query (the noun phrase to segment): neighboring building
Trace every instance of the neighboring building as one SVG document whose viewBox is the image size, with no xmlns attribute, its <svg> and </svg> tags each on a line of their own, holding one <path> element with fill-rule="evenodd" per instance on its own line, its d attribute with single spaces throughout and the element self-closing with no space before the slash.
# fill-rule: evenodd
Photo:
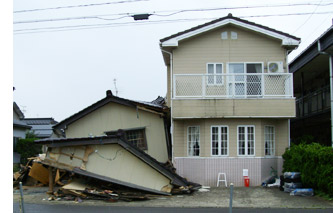
<svg viewBox="0 0 333 213">
<path fill-rule="evenodd" d="M 41 139 L 48 138 L 56 138 L 61 137 L 53 132 L 53 125 L 59 123 L 52 118 L 25 118 L 23 121 L 28 125 L 32 127 L 31 131 L 32 130 L 33 131 L 37 138 Z"/>
<path fill-rule="evenodd" d="M 81 138 L 117 134 L 118 129 L 122 129 L 125 133 L 126 139 L 134 145 L 142 150 L 146 153 L 160 162 L 164 163 L 168 161 L 170 148 L 167 124 L 167 114 L 169 111 L 168 107 L 163 105 L 163 98 L 159 98 L 152 102 L 142 102 L 129 100 L 118 97 L 112 95 L 110 89 L 107 93 L 106 97 L 64 120 L 54 126 L 57 131 L 64 131 L 66 138 Z"/>
<path fill-rule="evenodd" d="M 19 139 L 22 138 L 24 139 L 26 136 L 26 132 L 31 129 L 31 126 L 27 125 L 24 121 L 24 115 L 23 113 L 15 102 L 13 102 L 13 163 L 20 163 L 20 153 L 19 155 L 16 151 L 16 145 Z"/>
<path fill-rule="evenodd" d="M 219 172 L 226 172 L 228 181 L 238 186 L 243 185 L 243 169 L 248 169 L 248 175 L 252 185 L 260 185 L 265 178 L 270 176 L 271 166 L 281 174 L 283 161 L 281 156 L 288 146 L 289 138 L 289 119 L 295 117 L 295 100 L 293 96 L 292 74 L 288 73 L 288 54 L 299 45 L 300 39 L 291 35 L 229 15 L 210 22 L 161 39 L 160 44 L 167 69 L 167 104 L 171 109 L 172 159 L 178 174 L 191 181 L 206 185 L 215 186 Z"/>
<path fill-rule="evenodd" d="M 331 129 L 331 94 L 332 88 L 330 88 L 330 68 L 332 71 L 333 37 L 333 28 L 332 26 L 318 38 L 289 64 L 289 71 L 293 74 L 294 84 L 294 95 L 296 98 L 296 118 L 291 120 L 291 137 L 293 141 L 298 142 L 298 139 L 304 136 L 309 135 L 313 137 L 313 141 L 329 146 L 332 146 Z"/>
</svg>

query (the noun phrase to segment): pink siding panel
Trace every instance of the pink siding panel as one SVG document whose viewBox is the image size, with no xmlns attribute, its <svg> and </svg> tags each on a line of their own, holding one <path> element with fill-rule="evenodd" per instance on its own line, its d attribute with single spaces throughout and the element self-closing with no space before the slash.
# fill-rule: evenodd
<svg viewBox="0 0 333 213">
<path fill-rule="evenodd" d="M 278 158 L 175 158 L 175 165 L 177 173 L 190 181 L 198 183 L 202 185 L 209 186 L 216 186 L 218 173 L 222 172 L 226 173 L 228 185 L 233 182 L 235 186 L 244 186 L 243 173 L 243 169 L 248 169 L 250 181 L 250 186 L 260 186 L 262 182 L 265 178 L 269 177 L 271 169 L 270 167 L 272 167 L 281 171 L 282 167 L 282 159 Z"/>
</svg>

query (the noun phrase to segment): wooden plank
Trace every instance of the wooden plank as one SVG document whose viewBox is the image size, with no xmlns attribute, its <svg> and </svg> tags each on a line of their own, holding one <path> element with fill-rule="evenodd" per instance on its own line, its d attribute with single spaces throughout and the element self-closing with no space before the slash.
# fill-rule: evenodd
<svg viewBox="0 0 333 213">
<path fill-rule="evenodd" d="M 33 163 L 33 164 L 28 175 L 33 178 L 44 184 L 48 184 L 49 182 L 49 176 L 48 171 L 44 166 L 43 168 L 42 164 L 37 163 Z"/>
</svg>

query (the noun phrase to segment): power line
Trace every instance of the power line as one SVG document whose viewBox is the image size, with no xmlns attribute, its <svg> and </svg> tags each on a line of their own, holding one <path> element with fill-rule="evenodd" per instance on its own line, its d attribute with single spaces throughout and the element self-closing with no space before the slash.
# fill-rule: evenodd
<svg viewBox="0 0 333 213">
<path fill-rule="evenodd" d="M 183 22 L 192 21 L 213 20 L 217 18 L 194 18 L 192 19 L 182 19 L 160 20 L 154 21 L 134 22 L 112 23 L 106 24 L 102 24 L 80 25 L 73 25 L 54 27 L 50 27 L 34 28 L 26 29 L 14 30 L 14 35 L 23 34 L 46 32 L 68 31 L 75 30 L 91 29 L 98 28 L 102 28 L 113 27 L 141 25 L 155 24 L 164 23 Z M 333 14 L 333 11 L 325 11 L 327 12 L 307 13 L 300 13 L 278 14 L 269 14 L 263 15 L 243 16 L 238 17 L 240 18 L 261 17 L 283 16 L 296 16 L 300 15 L 319 14 Z"/>
<path fill-rule="evenodd" d="M 191 12 L 199 12 L 210 11 L 223 10 L 244 9 L 265 8 L 275 7 L 308 6 L 324 6 L 333 5 L 333 3 L 320 4 L 310 3 L 300 3 L 296 4 L 291 4 L 269 5 L 263 5 L 251 6 L 233 7 L 213 8 L 199 9 L 175 10 L 161 11 L 157 11 L 148 13 L 148 14 L 158 16 L 170 16 L 175 15 L 180 13 Z M 14 22 L 14 25 L 15 24 L 38 23 L 43 22 L 66 21 L 70 20 L 91 19 L 112 20 L 116 20 L 121 19 L 127 17 L 131 17 L 131 16 L 136 13 L 120 13 L 118 14 L 113 14 L 97 15 L 91 16 L 71 17 L 65 18 L 51 19 L 31 20 Z M 113 19 L 102 18 L 100 17 L 107 16 L 120 16 L 118 15 L 122 15 L 122 17 Z M 169 14 L 157 14 L 160 13 L 164 13 L 166 12 L 172 12 Z"/>
<path fill-rule="evenodd" d="M 114 4 L 131 3 L 143 1 L 150 1 L 148 0 L 122 0 L 124 1 L 110 2 L 100 3 L 90 4 L 80 5 L 62 6 L 58 7 L 44 8 L 33 9 L 25 10 L 14 11 L 13 13 L 17 13 L 32 12 L 48 10 L 68 9 L 72 8 L 85 7 L 96 6 L 109 5 Z"/>
<path fill-rule="evenodd" d="M 103 18 L 99 16 L 95 16 L 73 17 L 66 18 L 50 19 L 37 20 L 31 21 L 23 21 L 15 22 L 12 24 L 18 24 L 35 23 L 45 22 L 62 21 L 74 20 L 89 19 L 97 19 L 110 21 L 111 20 L 117 20 L 128 17 L 132 17 L 129 15 L 125 15 L 127 16 L 124 16 L 116 18 Z"/>
<path fill-rule="evenodd" d="M 293 33 L 293 34 L 298 31 L 301 27 L 305 25 L 307 22 L 312 16 L 316 11 L 317 10 L 319 6 L 322 1 L 323 0 L 321 0 L 319 4 L 315 9 L 311 15 L 306 19 L 304 23 L 297 28 Z"/>
<path fill-rule="evenodd" d="M 325 6 L 332 5 L 333 3 L 320 4 L 310 3 L 297 3 L 295 4 L 286 4 L 268 5 L 263 5 L 249 6 L 231 7 L 217 8 L 199 9 L 191 9 L 175 11 L 176 12 L 168 11 L 173 13 L 163 15 L 154 14 L 152 15 L 163 16 L 169 16 L 185 12 L 194 12 L 209 11 L 220 10 L 224 10 L 243 9 L 253 9 L 262 8 L 266 8 L 273 7 L 271 8 L 278 7 L 285 7 L 304 6 Z"/>
</svg>

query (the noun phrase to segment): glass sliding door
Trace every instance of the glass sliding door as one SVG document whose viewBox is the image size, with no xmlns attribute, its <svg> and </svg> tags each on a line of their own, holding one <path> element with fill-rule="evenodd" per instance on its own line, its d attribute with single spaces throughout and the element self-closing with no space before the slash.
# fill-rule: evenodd
<svg viewBox="0 0 333 213">
<path fill-rule="evenodd" d="M 233 76 L 228 76 L 229 88 L 228 86 L 230 96 L 241 97 L 245 96 L 245 76 L 243 75 L 237 75 L 240 74 L 244 74 L 245 72 L 244 63 L 230 63 L 229 66 L 229 73 L 232 74 L 237 74 Z"/>
<path fill-rule="evenodd" d="M 228 84 L 229 96 L 238 97 L 242 98 L 243 97 L 256 97 L 262 95 L 262 75 L 260 75 L 262 72 L 262 67 L 263 69 L 262 63 L 228 63 L 228 70 L 229 74 L 236 74 L 228 76 Z"/>
</svg>

